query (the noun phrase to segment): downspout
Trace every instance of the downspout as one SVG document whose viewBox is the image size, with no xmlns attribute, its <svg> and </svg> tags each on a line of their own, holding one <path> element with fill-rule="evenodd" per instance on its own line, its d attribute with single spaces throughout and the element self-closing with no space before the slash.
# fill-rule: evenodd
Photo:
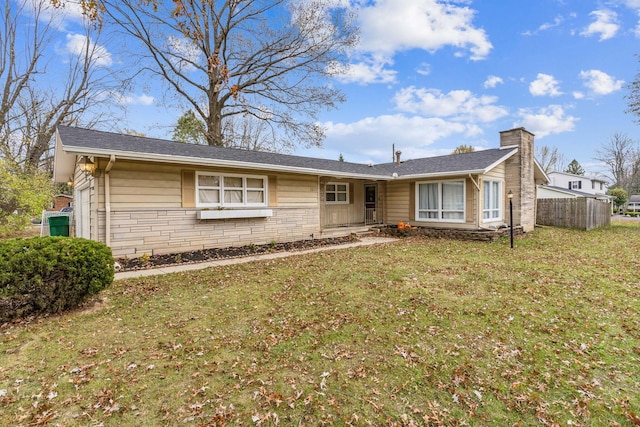
<svg viewBox="0 0 640 427">
<path fill-rule="evenodd" d="M 110 171 L 112 167 L 116 160 L 115 155 L 111 155 L 108 163 L 105 169 L 105 229 L 105 243 L 109 248 L 111 245 L 111 239 L 110 234 L 111 225 L 111 221 L 110 190 Z"/>
<path fill-rule="evenodd" d="M 469 177 L 472 182 L 475 186 L 478 191 L 480 191 L 480 187 L 478 182 L 475 181 L 472 175 L 473 174 L 469 174 Z"/>
</svg>

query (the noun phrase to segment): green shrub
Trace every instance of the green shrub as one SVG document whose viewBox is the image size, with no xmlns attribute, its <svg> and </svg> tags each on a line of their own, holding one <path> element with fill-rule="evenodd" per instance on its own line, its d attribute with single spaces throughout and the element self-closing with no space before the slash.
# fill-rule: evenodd
<svg viewBox="0 0 640 427">
<path fill-rule="evenodd" d="M 13 239 L 0 242 L 0 323 L 34 314 L 55 313 L 78 307 L 91 296 L 96 294 L 111 284 L 114 277 L 114 264 L 111 250 L 104 244 L 86 239 L 62 237 L 36 237 L 29 239 Z"/>
</svg>

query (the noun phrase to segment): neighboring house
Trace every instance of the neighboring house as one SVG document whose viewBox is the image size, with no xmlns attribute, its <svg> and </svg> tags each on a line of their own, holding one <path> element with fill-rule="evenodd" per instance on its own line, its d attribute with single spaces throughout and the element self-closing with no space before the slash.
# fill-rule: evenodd
<svg viewBox="0 0 640 427">
<path fill-rule="evenodd" d="M 64 208 L 72 206 L 73 198 L 72 196 L 64 194 L 57 194 L 54 198 L 53 207 L 48 210 L 55 211 L 59 211 Z"/>
<path fill-rule="evenodd" d="M 630 195 L 627 204 L 626 211 L 631 212 L 640 212 L 640 195 Z"/>
<path fill-rule="evenodd" d="M 590 196 L 595 196 L 596 199 L 610 202 L 610 198 L 606 193 L 608 189 L 607 182 L 601 179 L 594 178 L 562 172 L 550 172 L 548 175 L 550 181 L 548 186 L 564 190 L 572 190 L 566 194 L 575 194 L 579 196 L 589 195 Z M 542 193 L 539 192 L 539 198 Z"/>
<path fill-rule="evenodd" d="M 536 184 L 547 183 L 547 177 L 534 159 L 534 135 L 522 128 L 500 132 L 500 148 L 461 154 L 370 165 L 271 153 L 190 144 L 60 126 L 56 135 L 54 178 L 56 182 L 74 181 L 75 235 L 105 242 L 116 257 L 179 252 L 214 247 L 238 246 L 346 235 L 374 224 L 396 224 L 403 221 L 419 226 L 472 230 L 498 228 L 508 221 L 508 191 L 513 193 L 514 226 L 520 226 L 526 232 L 533 230 L 536 216 Z"/>
</svg>

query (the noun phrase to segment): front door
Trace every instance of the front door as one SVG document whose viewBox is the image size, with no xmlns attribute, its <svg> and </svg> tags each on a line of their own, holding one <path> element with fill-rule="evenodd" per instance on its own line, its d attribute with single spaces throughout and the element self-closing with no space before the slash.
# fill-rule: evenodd
<svg viewBox="0 0 640 427">
<path fill-rule="evenodd" d="M 365 224 L 373 224 L 378 223 L 377 202 L 377 184 L 365 184 Z"/>
</svg>

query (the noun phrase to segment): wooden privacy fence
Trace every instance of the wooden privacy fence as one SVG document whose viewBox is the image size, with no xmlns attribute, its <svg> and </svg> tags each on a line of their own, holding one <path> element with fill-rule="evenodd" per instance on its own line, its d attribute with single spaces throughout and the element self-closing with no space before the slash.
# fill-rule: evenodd
<svg viewBox="0 0 640 427">
<path fill-rule="evenodd" d="M 589 230 L 594 228 L 610 226 L 611 222 L 611 204 L 609 203 L 588 198 L 577 198 L 573 199 L 563 198 L 557 199 L 537 199 L 537 216 L 536 220 L 537 224 L 585 230 Z"/>
</svg>

